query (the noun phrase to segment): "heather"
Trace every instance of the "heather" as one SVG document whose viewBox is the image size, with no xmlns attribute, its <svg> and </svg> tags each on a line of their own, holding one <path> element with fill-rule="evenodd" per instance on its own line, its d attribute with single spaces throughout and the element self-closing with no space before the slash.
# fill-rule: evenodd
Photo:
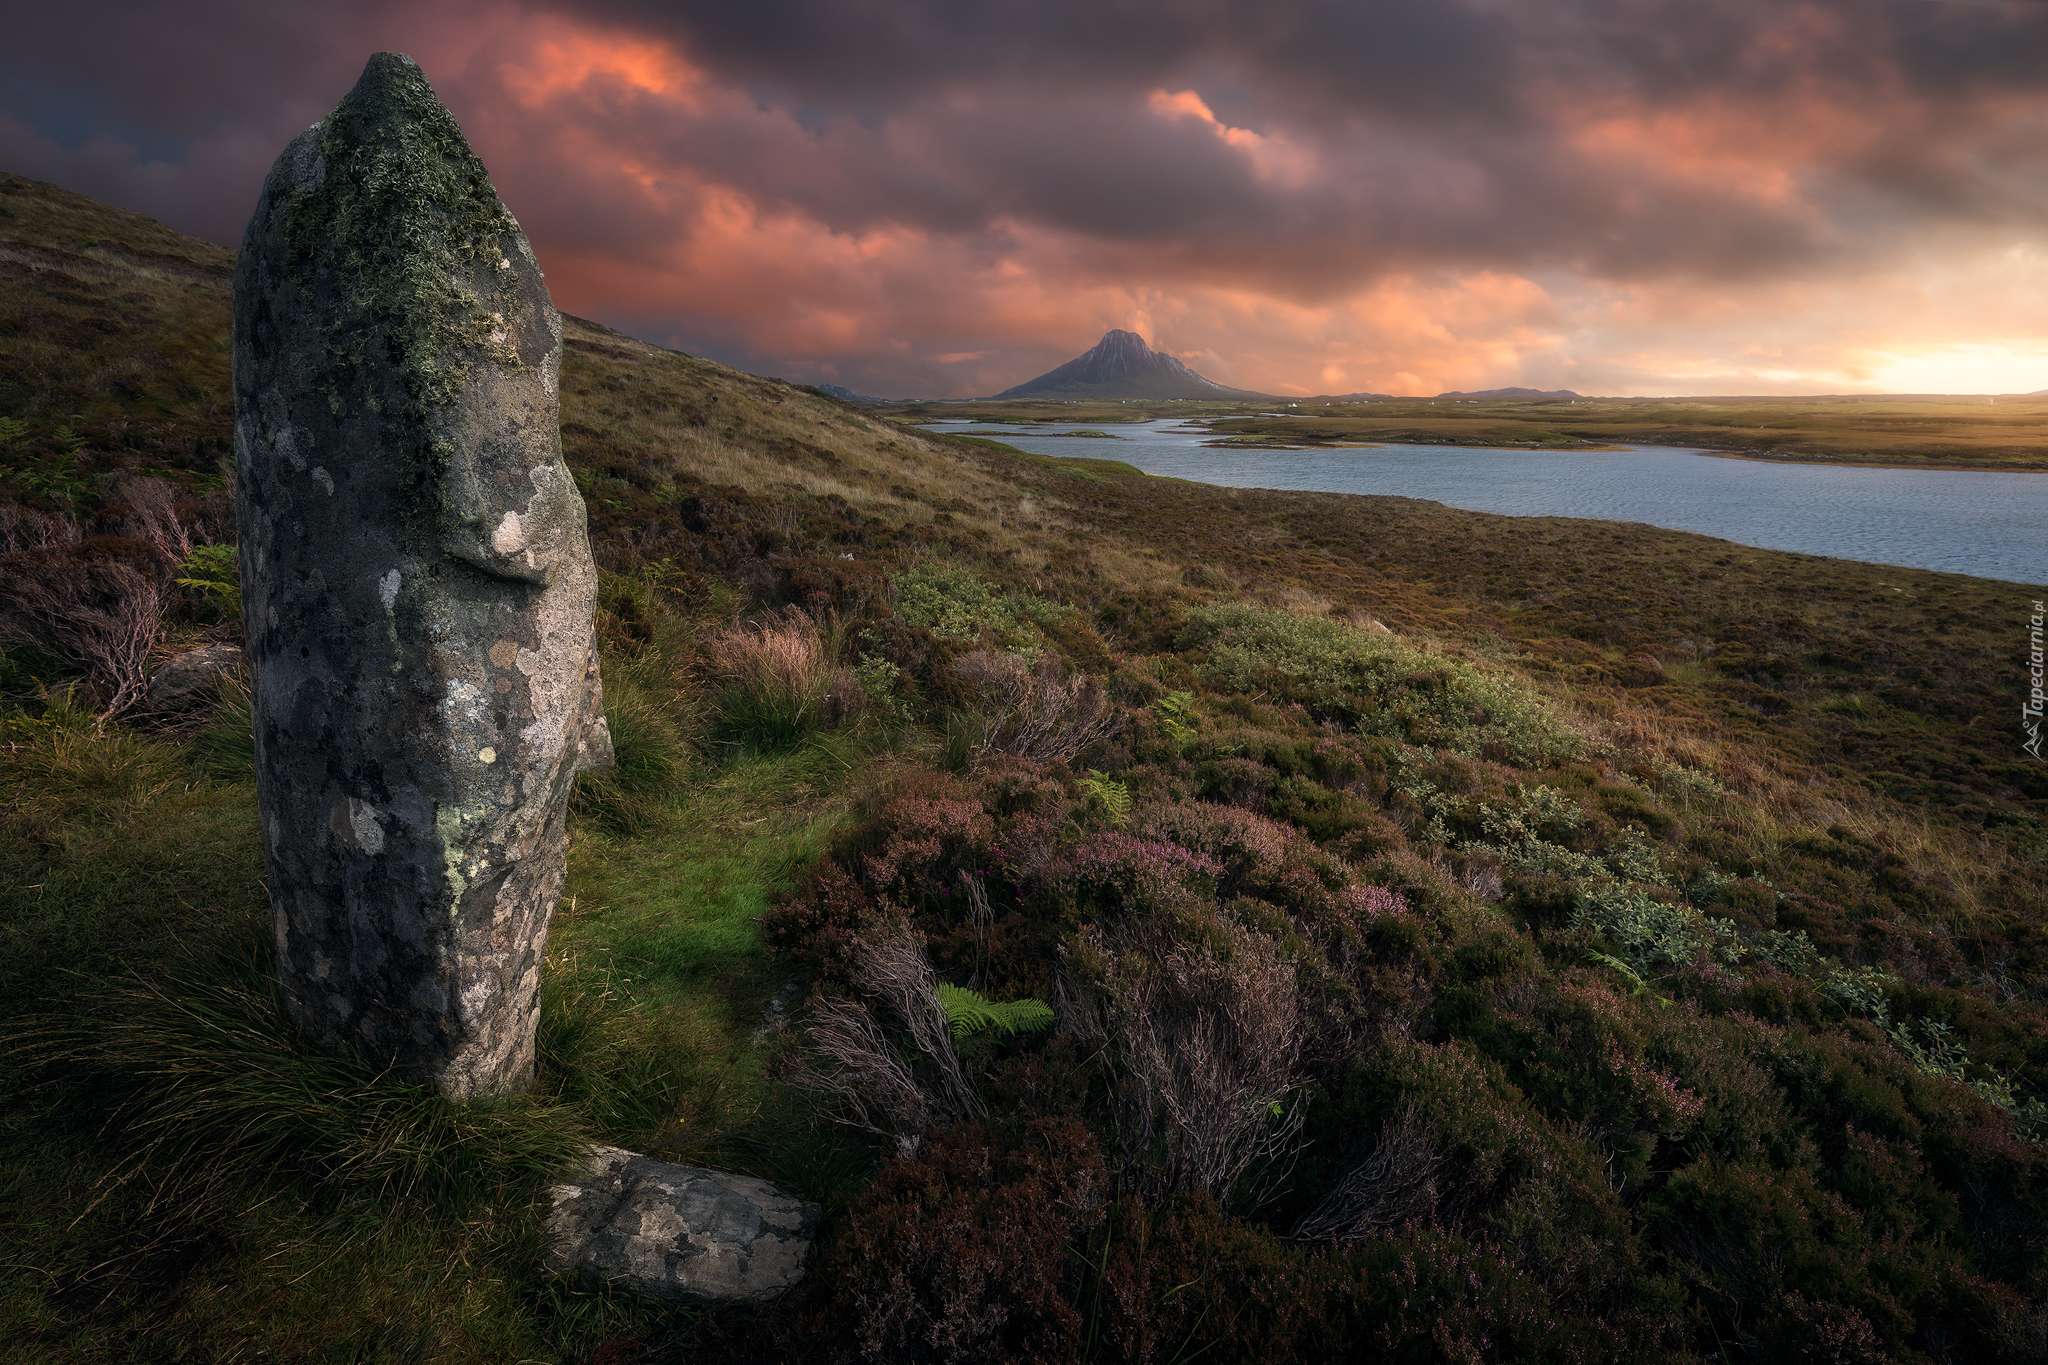
<svg viewBox="0 0 2048 1365">
<path fill-rule="evenodd" d="M 134 688 L 175 651 L 231 641 L 223 482 L 190 434 L 218 421 L 204 354 L 176 373 L 201 399 L 127 395 L 99 349 L 47 329 L 12 407 L 0 490 L 6 646 L 0 764 L 0 989 L 22 1026 L 3 1057 L 7 1357 L 25 1359 L 737 1360 L 2038 1359 L 2048 1347 L 2047 779 L 2006 725 L 2023 591 L 2004 584 L 1780 555 L 1639 527 L 1494 518 L 1397 501 L 1207 489 L 933 436 L 569 319 L 562 423 L 605 573 L 597 618 L 618 768 L 577 789 L 568 888 L 550 939 L 535 1095 L 456 1109 L 355 1059 L 307 1055 L 274 1009 L 245 705 L 232 677 L 188 710 L 153 712 Z M 538 1227 L 551 1162 L 588 1139 L 787 1180 L 828 1210 L 806 1286 L 771 1309 L 673 1309 L 564 1286 L 540 1270 Z M 59 321 L 129 256 L 48 242 L 4 281 Z M 225 315 L 220 286 L 200 284 L 157 350 Z M 44 597 L 87 605 L 101 633 L 52 633 Z M 38 187 L 37 213 L 111 213 Z"/>
</svg>

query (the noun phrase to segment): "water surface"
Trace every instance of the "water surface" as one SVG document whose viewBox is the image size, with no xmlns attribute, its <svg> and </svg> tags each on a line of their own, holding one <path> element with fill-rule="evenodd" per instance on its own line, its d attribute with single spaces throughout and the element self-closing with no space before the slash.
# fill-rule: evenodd
<svg viewBox="0 0 2048 1365">
<path fill-rule="evenodd" d="M 1146 472 L 1223 486 L 1406 496 L 1473 511 L 1629 521 L 1710 535 L 1749 546 L 2048 585 L 2048 473 L 1875 469 L 1739 460 L 1666 447 L 1632 446 L 1609 452 L 1547 451 L 1404 445 L 1346 449 L 1260 450 L 1205 448 L 1212 433 L 1174 418 L 1106 428 L 1122 439 L 1062 438 L 1041 433 L 1076 429 L 1049 424 L 1030 433 L 965 422 L 935 423 L 935 430 L 979 430 L 1036 455 L 1120 459 Z"/>
</svg>

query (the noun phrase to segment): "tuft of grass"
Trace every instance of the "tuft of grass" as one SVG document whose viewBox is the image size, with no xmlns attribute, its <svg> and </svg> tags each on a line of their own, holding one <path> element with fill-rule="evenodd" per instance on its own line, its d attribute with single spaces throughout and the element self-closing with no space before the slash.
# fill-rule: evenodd
<svg viewBox="0 0 2048 1365">
<path fill-rule="evenodd" d="M 84 994 L 82 1013 L 36 1030 L 22 1050 L 25 1060 L 51 1072 L 96 1074 L 122 1095 L 113 1113 L 126 1154 L 107 1181 L 120 1186 L 140 1179 L 182 1198 L 195 1186 L 276 1178 L 375 1190 L 383 1197 L 422 1200 L 456 1214 L 516 1188 L 531 1192 L 588 1142 L 581 1118 L 567 1106 L 524 1097 L 458 1104 L 354 1056 L 330 1057 L 308 1049 L 278 1003 L 269 951 L 247 943 L 242 948 L 150 977 L 135 973 Z"/>
<path fill-rule="evenodd" d="M 686 735 L 671 706 L 632 679 L 630 674 L 616 673 L 606 679 L 604 709 L 614 752 L 614 766 L 607 770 L 577 774 L 570 807 L 578 816 L 616 834 L 635 835 L 654 827 L 672 786 L 689 767 L 690 753 Z"/>
<path fill-rule="evenodd" d="M 218 782 L 253 781 L 255 754 L 251 695 L 246 681 L 241 677 L 227 676 L 216 685 L 216 699 L 192 733 L 187 754 L 197 769 Z"/>
<path fill-rule="evenodd" d="M 733 627 L 714 635 L 709 644 L 716 681 L 712 697 L 713 710 L 725 735 L 762 752 L 791 748 L 830 723 L 839 672 L 833 642 L 815 620 L 800 611 L 791 610 L 749 627 Z M 863 695 L 857 680 L 852 680 L 851 692 Z"/>
</svg>

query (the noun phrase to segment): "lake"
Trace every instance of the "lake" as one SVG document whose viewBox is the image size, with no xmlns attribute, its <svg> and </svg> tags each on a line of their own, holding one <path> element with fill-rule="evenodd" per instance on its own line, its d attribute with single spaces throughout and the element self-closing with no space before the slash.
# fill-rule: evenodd
<svg viewBox="0 0 2048 1365">
<path fill-rule="evenodd" d="M 1634 446 L 1603 453 L 1401 445 L 1346 449 L 1251 450 L 1206 448 L 1210 433 L 1175 418 L 1113 427 L 1120 439 L 1062 438 L 1041 433 L 1076 429 L 1049 423 L 1034 434 L 969 422 L 935 423 L 933 430 L 982 432 L 1037 455 L 1120 459 L 1146 472 L 1223 486 L 1401 496 L 1436 501 L 1455 508 L 1512 515 L 1608 519 L 1699 533 L 1756 547 L 1963 574 L 2030 585 L 2048 585 L 2048 473 L 1873 469 L 1739 460 L 1666 447 Z"/>
</svg>

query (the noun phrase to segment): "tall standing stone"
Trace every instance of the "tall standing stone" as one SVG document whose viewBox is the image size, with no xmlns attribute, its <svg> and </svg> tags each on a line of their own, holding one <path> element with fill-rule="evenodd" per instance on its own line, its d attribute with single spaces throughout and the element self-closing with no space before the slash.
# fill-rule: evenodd
<svg viewBox="0 0 2048 1365">
<path fill-rule="evenodd" d="M 328 1050 L 354 1049 L 463 1097 L 521 1089 L 530 1082 L 546 926 L 565 877 L 565 806 L 575 771 L 610 765 L 592 622 L 595 585 L 583 503 L 560 455 L 557 401 L 562 330 L 532 251 L 456 124 L 410 57 L 381 52 L 335 111 L 288 145 L 270 172 L 240 252 L 234 283 L 234 389 L 244 621 L 252 670 L 258 786 L 283 999 L 302 1029 Z"/>
</svg>

